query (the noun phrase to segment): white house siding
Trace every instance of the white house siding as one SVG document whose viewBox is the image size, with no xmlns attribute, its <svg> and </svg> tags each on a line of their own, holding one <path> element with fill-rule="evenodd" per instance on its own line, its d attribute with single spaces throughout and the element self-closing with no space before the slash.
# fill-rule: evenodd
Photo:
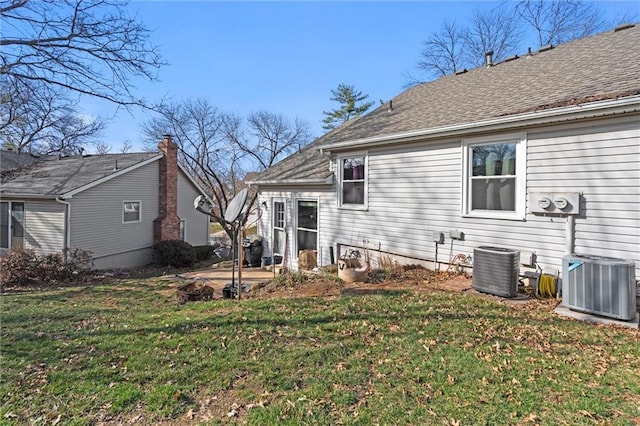
<svg viewBox="0 0 640 426">
<path fill-rule="evenodd" d="M 421 143 L 399 149 L 370 150 L 368 162 L 368 211 L 338 209 L 335 197 L 332 206 L 333 212 L 328 229 L 323 229 L 327 241 L 331 241 L 335 244 L 368 247 L 371 254 L 374 258 L 377 251 L 407 257 L 404 262 L 432 261 L 435 255 L 435 245 L 432 240 L 433 231 L 447 232 L 451 229 L 461 229 L 460 206 L 461 178 L 461 149 L 459 139 L 430 144 Z M 466 251 L 467 241 L 455 244 L 454 253 Z M 446 258 L 444 247 L 440 247 L 438 259 L 442 260 Z"/>
<path fill-rule="evenodd" d="M 133 266 L 151 262 L 151 247 L 153 243 L 153 221 L 158 215 L 158 162 L 154 162 L 79 193 L 71 198 L 71 231 L 70 246 L 93 252 L 94 259 L 94 267 L 98 269 Z M 141 201 L 141 221 L 133 223 L 122 223 L 123 201 Z"/>
<path fill-rule="evenodd" d="M 193 206 L 194 200 L 200 193 L 193 185 L 189 179 L 181 172 L 178 175 L 178 201 L 177 212 L 179 217 L 185 221 L 185 240 L 193 246 L 208 245 L 208 216 L 196 211 Z"/>
<path fill-rule="evenodd" d="M 399 148 L 369 150 L 368 169 L 368 211 L 338 209 L 335 185 L 329 192 L 311 192 L 306 195 L 319 197 L 321 264 L 328 264 L 328 247 L 338 245 L 367 246 L 373 256 L 377 250 L 405 257 L 404 262 L 431 263 L 435 256 L 435 244 L 432 240 L 433 231 L 445 233 L 445 244 L 439 246 L 438 260 L 446 265 L 452 255 L 459 253 L 472 256 L 474 247 L 490 245 L 535 252 L 541 268 L 552 273 L 561 270 L 562 258 L 566 253 L 566 217 L 548 217 L 527 213 L 525 221 L 461 217 L 462 167 L 462 152 L 461 139 L 436 142 L 420 143 Z M 584 254 L 619 257 L 634 260 L 640 269 L 640 131 L 637 118 L 633 120 L 611 120 L 585 128 L 584 124 L 532 130 L 527 131 L 527 199 L 531 192 L 580 192 L 584 194 L 583 213 L 575 220 L 575 251 Z M 448 234 L 450 230 L 459 230 L 465 233 L 464 241 L 452 241 Z M 287 192 L 263 192 L 261 200 L 276 197 L 286 198 Z M 289 218 L 293 213 L 291 203 L 287 208 L 287 227 L 293 226 Z M 268 214 L 261 219 L 269 230 L 272 217 Z"/>
<path fill-rule="evenodd" d="M 65 206 L 52 200 L 19 200 L 25 203 L 24 244 L 25 248 L 31 249 L 35 250 L 37 254 L 44 254 L 60 252 L 64 251 Z"/>
<path fill-rule="evenodd" d="M 616 257 L 636 261 L 636 277 L 640 279 L 640 120 L 636 117 L 632 120 L 611 120 L 606 123 L 587 128 L 567 128 L 554 132 L 541 132 L 530 136 L 528 155 L 528 192 L 579 192 L 583 193 L 582 212 L 575 220 L 575 252 L 587 255 Z M 555 257 L 546 261 L 559 268 L 559 258 Z M 553 252 L 557 256 L 564 253 L 561 245 Z M 540 217 L 541 227 L 552 219 Z M 562 231 L 554 233 L 553 237 L 562 240 Z"/>
<path fill-rule="evenodd" d="M 331 235 L 328 231 L 330 227 L 330 219 L 334 213 L 335 201 L 335 191 L 333 186 L 320 186 L 316 187 L 302 187 L 292 188 L 288 187 L 284 190 L 273 190 L 261 192 L 258 205 L 264 210 L 257 223 L 257 233 L 263 237 L 263 256 L 272 256 L 272 247 L 273 201 L 285 201 L 285 229 L 287 237 L 286 248 L 286 258 L 288 263 L 296 269 L 298 258 L 296 243 L 296 215 L 295 208 L 297 200 L 316 200 L 318 204 L 318 258 L 320 266 L 330 264 L 329 248 L 333 242 L 325 235 Z M 264 200 L 267 204 L 267 210 L 261 207 Z"/>
</svg>

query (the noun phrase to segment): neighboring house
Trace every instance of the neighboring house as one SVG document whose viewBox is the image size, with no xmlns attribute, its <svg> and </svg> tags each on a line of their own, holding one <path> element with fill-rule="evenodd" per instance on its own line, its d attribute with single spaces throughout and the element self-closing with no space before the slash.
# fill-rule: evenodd
<svg viewBox="0 0 640 426">
<path fill-rule="evenodd" d="M 193 206 L 194 199 L 204 192 L 177 162 L 177 146 L 168 136 L 158 146 L 162 152 L 38 158 L 5 150 L 0 155 L 2 182 L 0 189 L 0 251 L 5 252 L 13 247 L 23 247 L 32 249 L 41 254 L 79 249 L 92 252 L 94 269 L 120 268 L 143 265 L 151 262 L 152 247 L 155 242 L 171 239 L 181 239 L 195 246 L 208 244 L 208 216 L 197 212 Z"/>
<path fill-rule="evenodd" d="M 259 203 L 267 205 L 258 230 L 268 242 L 267 253 L 286 254 L 288 266 L 295 270 L 301 249 L 317 250 L 318 265 L 327 265 L 349 247 L 367 248 L 372 255 L 386 254 L 400 258 L 405 263 L 421 263 L 433 268 L 435 260 L 445 268 L 454 255 L 473 256 L 476 246 L 495 246 L 520 250 L 527 264 L 534 253 L 538 266 L 551 273 L 561 271 L 563 255 L 574 253 L 630 259 L 640 268 L 640 26 L 628 26 L 604 33 L 449 76 L 410 88 L 381 107 L 324 135 L 301 152 L 284 159 L 250 183 L 259 190 Z M 434 240 L 441 231 L 446 238 L 438 253 Z M 552 202 L 561 198 L 569 200 L 565 205 Z"/>
</svg>

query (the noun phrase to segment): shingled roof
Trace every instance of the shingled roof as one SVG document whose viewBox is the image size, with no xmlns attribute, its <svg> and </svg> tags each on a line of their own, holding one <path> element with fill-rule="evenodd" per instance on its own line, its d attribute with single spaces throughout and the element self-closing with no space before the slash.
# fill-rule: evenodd
<svg viewBox="0 0 640 426">
<path fill-rule="evenodd" d="M 393 99 L 391 110 L 386 103 L 364 116 L 323 136 L 309 147 L 315 151 L 315 156 L 306 150 L 282 161 L 256 179 L 258 183 L 282 179 L 293 179 L 301 175 L 325 177 L 328 171 L 327 159 L 318 152 L 319 148 L 337 144 L 344 146 L 366 139 L 381 137 L 391 138 L 410 132 L 424 131 L 548 109 L 602 100 L 615 99 L 640 95 L 640 26 L 636 26 L 595 35 L 496 64 L 490 67 L 481 67 L 462 73 L 447 76 L 410 88 Z"/>
<path fill-rule="evenodd" d="M 0 190 L 0 196 L 5 197 L 12 195 L 52 198 L 80 190 L 84 187 L 123 173 L 133 168 L 161 158 L 162 153 L 148 153 L 112 154 L 100 155 L 59 157 L 47 157 L 35 162 L 30 160 L 24 164 L 19 164 L 11 170 L 3 170 L 2 184 Z M 0 155 L 0 160 L 3 164 L 5 160 L 14 159 L 15 156 L 4 151 Z"/>
</svg>

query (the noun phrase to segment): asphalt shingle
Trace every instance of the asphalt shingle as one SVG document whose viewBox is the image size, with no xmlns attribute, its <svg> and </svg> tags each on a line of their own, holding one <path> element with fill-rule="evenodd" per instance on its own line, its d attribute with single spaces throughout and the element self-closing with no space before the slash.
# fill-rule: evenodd
<svg viewBox="0 0 640 426">
<path fill-rule="evenodd" d="M 305 150 L 282 161 L 263 173 L 255 181 L 294 180 L 302 176 L 326 177 L 328 173 L 328 160 L 317 151 L 323 145 L 348 142 L 375 137 L 388 137 L 404 133 L 450 126 L 597 100 L 613 99 L 640 94 L 640 25 L 618 31 L 611 31 L 577 40 L 543 51 L 525 55 L 516 59 L 498 63 L 491 67 L 480 67 L 461 74 L 447 76 L 410 88 L 392 100 L 393 108 L 390 112 L 387 104 L 383 105 L 366 115 L 321 137 Z"/>
<path fill-rule="evenodd" d="M 162 155 L 159 153 L 132 153 L 128 154 L 112 154 L 89 156 L 77 156 L 57 158 L 49 158 L 14 169 L 3 176 L 0 191 L 0 195 L 16 194 L 49 197 L 54 197 L 69 192 L 136 165 L 140 163 Z"/>
</svg>

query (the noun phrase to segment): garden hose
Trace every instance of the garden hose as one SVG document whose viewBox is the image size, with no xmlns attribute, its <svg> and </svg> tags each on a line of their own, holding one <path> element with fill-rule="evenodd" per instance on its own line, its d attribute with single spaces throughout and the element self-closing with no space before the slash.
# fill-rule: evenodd
<svg viewBox="0 0 640 426">
<path fill-rule="evenodd" d="M 539 294 L 542 296 L 548 296 L 553 297 L 556 293 L 556 280 L 554 276 L 546 274 L 541 274 L 539 281 Z"/>
</svg>

